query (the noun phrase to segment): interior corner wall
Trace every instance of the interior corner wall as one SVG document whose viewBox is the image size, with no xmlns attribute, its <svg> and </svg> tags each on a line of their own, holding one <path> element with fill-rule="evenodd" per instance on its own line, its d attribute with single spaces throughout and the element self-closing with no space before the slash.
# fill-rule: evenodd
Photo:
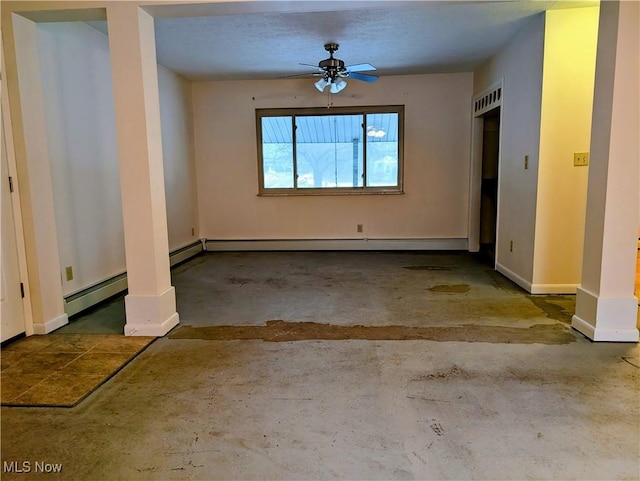
<svg viewBox="0 0 640 481">
<path fill-rule="evenodd" d="M 373 85 L 352 80 L 344 91 L 331 97 L 314 89 L 312 80 L 218 81 L 193 83 L 194 122 L 201 236 L 210 239 L 229 240 L 284 239 L 288 240 L 311 239 L 468 239 L 468 225 L 472 73 L 383 77 Z M 405 105 L 404 162 L 404 195 L 351 195 L 259 197 L 255 108 L 325 107 L 330 100 L 334 106 Z M 363 224 L 364 232 L 357 233 L 356 224 Z"/>
<path fill-rule="evenodd" d="M 590 144 L 599 11 L 597 7 L 550 10 L 546 12 L 544 57 L 540 137 L 540 159 L 539 168 L 533 281 L 532 292 L 537 294 L 548 293 L 574 293 L 581 280 L 587 192 L 588 166 L 574 166 L 574 152 L 588 152 Z"/>
<path fill-rule="evenodd" d="M 474 93 L 478 93 L 503 78 L 499 183 L 498 220 L 496 266 L 498 270 L 525 289 L 530 290 L 532 286 L 539 160 L 541 106 L 545 17 L 540 13 L 497 54 L 474 72 Z M 529 156 L 528 169 L 525 169 L 524 155 Z"/>
<path fill-rule="evenodd" d="M 190 244 L 198 239 L 197 187 L 196 183 L 195 156 L 193 137 L 193 110 L 191 92 L 191 82 L 165 67 L 159 64 L 158 71 L 162 136 L 163 159 L 168 226 L 169 249 L 173 251 Z"/>
<path fill-rule="evenodd" d="M 108 38 L 105 34 L 82 22 L 37 23 L 38 31 L 42 82 L 46 87 L 44 97 L 47 125 L 47 140 L 50 151 L 55 212 L 64 297 L 125 272 L 126 268 L 113 93 Z M 170 251 L 183 247 L 191 238 L 191 227 L 197 227 L 194 162 L 191 119 L 190 87 L 187 81 L 166 68 L 159 67 L 159 85 L 161 109 L 166 193 Z M 67 282 L 65 269 L 69 265 L 73 270 L 73 279 Z"/>
</svg>

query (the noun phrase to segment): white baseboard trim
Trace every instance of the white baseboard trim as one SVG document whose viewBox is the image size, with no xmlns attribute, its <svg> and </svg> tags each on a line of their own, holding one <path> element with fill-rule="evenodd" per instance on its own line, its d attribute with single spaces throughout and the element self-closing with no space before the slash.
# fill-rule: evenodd
<svg viewBox="0 0 640 481">
<path fill-rule="evenodd" d="M 33 326 L 34 334 L 39 335 L 44 335 L 52 332 L 68 324 L 68 316 L 66 313 L 58 316 L 51 320 L 47 321 L 43 324 L 34 323 Z"/>
<path fill-rule="evenodd" d="M 577 289 L 579 286 L 579 284 L 531 284 L 531 294 L 576 294 Z"/>
<path fill-rule="evenodd" d="M 380 251 L 387 250 L 391 251 L 398 250 L 458 250 L 467 251 L 469 241 L 465 238 L 445 238 L 441 239 L 419 238 L 389 239 L 374 239 L 362 238 L 360 239 L 271 239 L 237 240 L 209 239 L 205 241 L 207 251 L 337 251 Z"/>
<path fill-rule="evenodd" d="M 524 289 L 528 292 L 532 294 L 532 284 L 519 275 L 509 269 L 500 263 L 496 263 L 496 270 Z"/>
<path fill-rule="evenodd" d="M 65 313 L 69 316 L 77 314 L 101 302 L 125 291 L 128 286 L 126 272 L 125 272 L 65 297 L 64 301 L 65 305 Z M 197 255 L 203 251 L 203 243 L 199 241 L 175 250 L 170 253 L 170 265 L 173 266 L 188 259 Z"/>
</svg>

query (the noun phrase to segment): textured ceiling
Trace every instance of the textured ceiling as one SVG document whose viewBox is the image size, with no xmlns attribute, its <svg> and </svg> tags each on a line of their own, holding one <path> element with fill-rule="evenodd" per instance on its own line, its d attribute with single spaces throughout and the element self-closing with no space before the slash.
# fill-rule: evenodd
<svg viewBox="0 0 640 481">
<path fill-rule="evenodd" d="M 214 79 L 269 79 L 311 71 L 299 63 L 315 64 L 329 56 L 322 46 L 329 41 L 341 44 L 336 56 L 347 64 L 370 63 L 376 66 L 380 75 L 469 71 L 493 54 L 539 13 L 551 8 L 573 8 L 596 5 L 594 1 L 581 2 L 535 1 L 478 1 L 456 2 L 421 1 L 397 2 L 359 1 L 341 2 L 337 1 L 299 2 L 237 2 L 159 7 L 150 9 L 156 20 L 156 40 L 159 63 L 193 80 Z M 105 25 L 94 21 L 96 27 L 105 30 Z"/>
</svg>

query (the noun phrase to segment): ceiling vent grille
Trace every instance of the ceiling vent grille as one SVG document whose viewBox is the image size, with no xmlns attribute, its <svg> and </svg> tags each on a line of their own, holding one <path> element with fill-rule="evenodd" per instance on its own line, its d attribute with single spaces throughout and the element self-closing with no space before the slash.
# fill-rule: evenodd
<svg viewBox="0 0 640 481">
<path fill-rule="evenodd" d="M 474 108 L 474 116 L 479 116 L 501 105 L 502 95 L 502 85 L 493 89 L 474 98 L 473 102 Z"/>
</svg>

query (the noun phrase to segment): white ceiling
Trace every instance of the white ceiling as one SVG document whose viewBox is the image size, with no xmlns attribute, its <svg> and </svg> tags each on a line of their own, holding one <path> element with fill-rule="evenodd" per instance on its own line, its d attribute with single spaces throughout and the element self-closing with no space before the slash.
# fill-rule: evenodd
<svg viewBox="0 0 640 481">
<path fill-rule="evenodd" d="M 323 46 L 327 41 L 341 44 L 336 56 L 347 64 L 370 63 L 377 67 L 380 75 L 470 71 L 501 48 L 536 15 L 548 9 L 581 7 L 597 5 L 597 1 L 426 1 L 352 1 L 347 2 L 337 1 L 290 1 L 238 2 L 152 7 L 148 9 L 155 18 L 158 62 L 192 80 L 253 79 L 269 79 L 312 71 L 299 63 L 315 64 L 329 56 Z M 92 22 L 98 29 L 107 30 L 104 23 Z"/>
</svg>

